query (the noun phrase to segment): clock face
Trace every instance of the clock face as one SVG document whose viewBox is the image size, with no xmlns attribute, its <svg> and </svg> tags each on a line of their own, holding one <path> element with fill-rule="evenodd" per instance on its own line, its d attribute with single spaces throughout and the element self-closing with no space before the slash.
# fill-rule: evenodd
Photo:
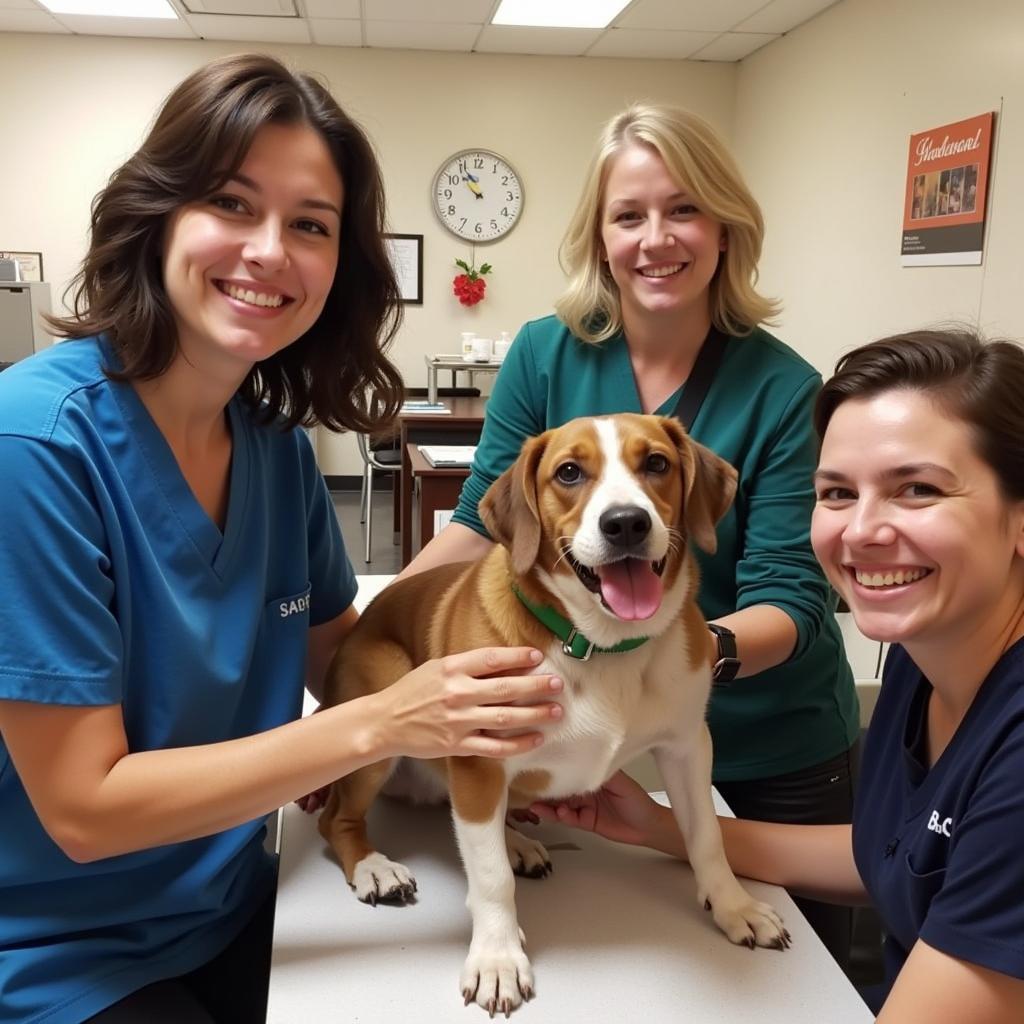
<svg viewBox="0 0 1024 1024">
<path fill-rule="evenodd" d="M 465 150 L 456 154 L 444 163 L 435 176 L 432 194 L 433 206 L 442 224 L 458 237 L 473 242 L 489 242 L 502 238 L 516 223 L 523 208 L 523 190 L 518 175 L 505 159 L 488 150 Z"/>
</svg>

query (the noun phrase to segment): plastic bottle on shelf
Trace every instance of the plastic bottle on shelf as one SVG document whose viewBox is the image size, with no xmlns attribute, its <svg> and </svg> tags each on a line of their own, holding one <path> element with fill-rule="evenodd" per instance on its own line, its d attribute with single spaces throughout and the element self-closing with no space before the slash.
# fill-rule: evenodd
<svg viewBox="0 0 1024 1024">
<path fill-rule="evenodd" d="M 475 332 L 469 331 L 461 332 L 461 343 L 460 350 L 463 361 L 472 362 L 474 357 L 473 354 L 473 341 L 475 337 Z"/>
<path fill-rule="evenodd" d="M 500 363 L 505 358 L 512 343 L 512 339 L 508 331 L 502 331 L 498 339 L 495 340 L 493 358 Z"/>
</svg>

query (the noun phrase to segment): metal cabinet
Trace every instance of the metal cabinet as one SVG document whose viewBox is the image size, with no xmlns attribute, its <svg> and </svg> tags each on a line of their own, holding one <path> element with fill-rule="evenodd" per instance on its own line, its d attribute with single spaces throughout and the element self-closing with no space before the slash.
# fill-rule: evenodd
<svg viewBox="0 0 1024 1024">
<path fill-rule="evenodd" d="M 49 284 L 36 282 L 0 282 L 0 363 L 11 363 L 32 354 L 36 350 L 50 344 L 51 339 L 44 326 L 41 315 L 51 311 Z"/>
</svg>

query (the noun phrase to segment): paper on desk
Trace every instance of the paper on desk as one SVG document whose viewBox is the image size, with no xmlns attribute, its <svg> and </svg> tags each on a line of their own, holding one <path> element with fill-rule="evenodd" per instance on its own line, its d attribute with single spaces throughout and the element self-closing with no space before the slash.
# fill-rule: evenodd
<svg viewBox="0 0 1024 1024">
<path fill-rule="evenodd" d="M 433 467 L 471 467 L 477 446 L 456 445 L 419 445 L 418 450 Z"/>
<path fill-rule="evenodd" d="M 451 409 L 440 403 L 433 403 L 425 401 L 406 401 L 401 405 L 400 414 L 411 414 L 451 414 Z"/>
</svg>

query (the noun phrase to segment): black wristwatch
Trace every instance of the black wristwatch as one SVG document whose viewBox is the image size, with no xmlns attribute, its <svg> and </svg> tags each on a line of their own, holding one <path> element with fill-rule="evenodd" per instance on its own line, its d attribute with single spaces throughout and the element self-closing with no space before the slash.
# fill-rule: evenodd
<svg viewBox="0 0 1024 1024">
<path fill-rule="evenodd" d="M 737 657 L 737 647 L 734 633 L 726 627 L 713 623 L 708 623 L 708 629 L 715 635 L 718 649 L 718 658 L 713 667 L 713 684 L 718 685 L 728 683 L 735 679 L 742 663 Z"/>
</svg>

